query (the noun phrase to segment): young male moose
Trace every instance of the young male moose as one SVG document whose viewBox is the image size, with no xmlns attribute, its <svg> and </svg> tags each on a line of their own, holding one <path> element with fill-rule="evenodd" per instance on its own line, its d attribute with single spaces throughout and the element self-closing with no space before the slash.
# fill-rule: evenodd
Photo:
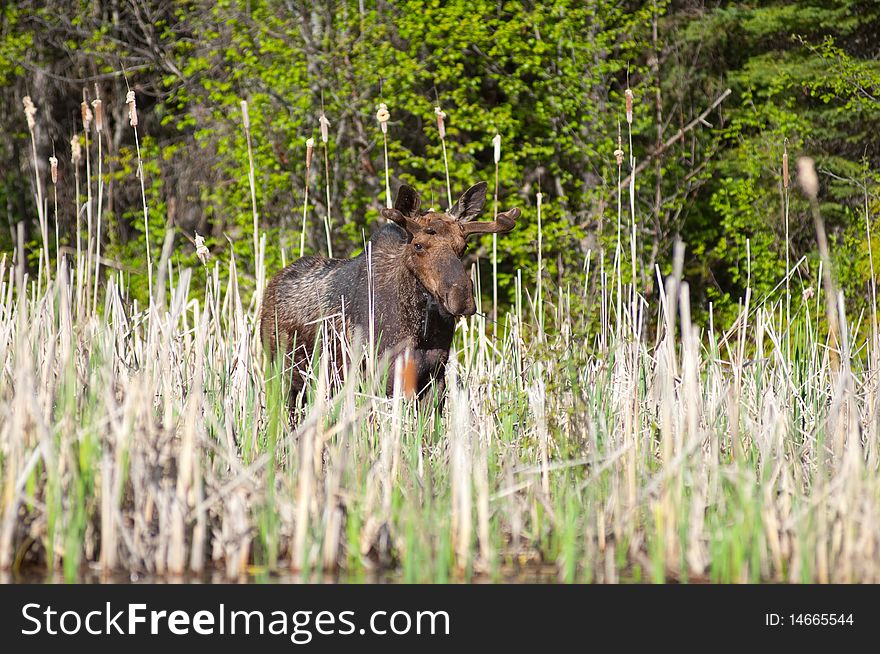
<svg viewBox="0 0 880 654">
<path fill-rule="evenodd" d="M 487 186 L 483 181 L 469 188 L 448 211 L 420 211 L 420 198 L 412 186 L 401 186 L 393 208 L 382 209 L 382 215 L 390 221 L 371 237 L 371 263 L 365 253 L 348 260 L 311 256 L 299 259 L 276 274 L 265 289 L 261 317 L 261 340 L 272 358 L 281 347 L 287 356 L 285 366 L 293 365 L 291 398 L 298 396 L 304 385 L 310 357 L 324 319 L 333 319 L 352 339 L 358 332 L 363 340 L 370 334 L 370 289 L 372 285 L 373 331 L 380 357 L 387 352 L 393 357 L 408 350 L 415 365 L 417 389 L 421 398 L 435 380 L 441 397 L 445 388 L 444 375 L 456 318 L 477 312 L 470 274 L 461 261 L 469 235 L 512 231 L 521 211 L 515 207 L 487 222 L 473 221 L 485 205 Z"/>
</svg>

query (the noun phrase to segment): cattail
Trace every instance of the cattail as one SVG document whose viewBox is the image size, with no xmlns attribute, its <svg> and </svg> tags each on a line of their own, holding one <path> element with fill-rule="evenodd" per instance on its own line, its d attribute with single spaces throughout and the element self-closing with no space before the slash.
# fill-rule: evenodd
<svg viewBox="0 0 880 654">
<path fill-rule="evenodd" d="M 84 99 L 81 105 L 81 111 L 83 128 L 86 133 L 88 133 L 90 129 L 91 122 L 93 118 L 93 114 L 88 102 L 85 98 L 85 90 L 84 92 Z"/>
<path fill-rule="evenodd" d="M 497 321 L 498 313 L 498 277 L 497 234 L 492 234 L 492 299 L 493 297 L 492 319 Z M 492 141 L 494 147 L 493 155 L 495 167 L 495 185 L 493 201 L 493 215 L 497 220 L 498 210 L 499 180 L 499 165 L 501 157 L 501 136 L 497 131 Z"/>
<path fill-rule="evenodd" d="M 437 123 L 438 127 L 439 135 L 441 139 L 445 139 L 446 132 L 445 131 L 445 123 L 446 113 L 442 111 L 438 105 L 434 110 L 437 117 Z"/>
<path fill-rule="evenodd" d="M 819 183 L 815 168 L 815 164 L 812 158 L 808 157 L 801 157 L 797 160 L 798 172 L 798 180 L 804 192 L 810 200 L 816 200 L 818 193 Z"/>
<path fill-rule="evenodd" d="M 448 160 L 445 141 L 445 122 L 446 114 L 441 110 L 440 106 L 436 106 L 434 110 L 437 118 L 437 125 L 443 154 L 444 166 L 446 178 L 447 192 L 448 208 L 452 207 L 451 184 L 450 180 Z"/>
<path fill-rule="evenodd" d="M 103 130 L 103 104 L 100 98 L 100 92 L 98 84 L 96 82 L 95 87 L 96 99 L 91 103 L 94 110 L 94 115 L 96 131 L 100 134 Z"/>
<path fill-rule="evenodd" d="M 243 127 L 245 131 L 249 131 L 250 126 L 248 104 L 246 100 L 242 100 L 240 103 L 242 115 Z"/>
<path fill-rule="evenodd" d="M 381 129 L 383 134 L 387 134 L 387 124 L 390 118 L 390 114 L 387 107 L 386 103 L 381 103 L 377 112 L 376 117 Z"/>
<path fill-rule="evenodd" d="M 618 138 L 618 146 L 614 153 L 615 158 L 618 166 L 622 166 L 624 159 L 624 152 L 622 148 L 622 138 L 619 131 Z"/>
<path fill-rule="evenodd" d="M 94 108 L 94 116 L 96 131 L 100 134 L 103 130 L 103 110 L 102 101 L 100 98 L 96 98 L 92 103 L 92 107 Z"/>
<path fill-rule="evenodd" d="M 57 184 L 58 174 L 58 159 L 54 156 L 50 156 L 49 160 L 51 175 L 51 179 L 53 184 Z"/>
<path fill-rule="evenodd" d="M 319 118 L 321 135 L 322 142 L 327 145 L 329 138 L 329 131 L 330 123 L 323 112 L 322 112 Z"/>
<path fill-rule="evenodd" d="M 388 152 L 387 123 L 390 118 L 390 114 L 385 103 L 380 103 L 376 116 L 380 126 L 383 136 L 383 148 L 385 164 L 385 180 L 386 206 L 391 209 L 392 205 L 390 183 L 390 171 L 388 163 Z"/>
<path fill-rule="evenodd" d="M 128 90 L 126 97 L 126 102 L 129 108 L 129 117 L 130 125 L 134 130 L 137 159 L 137 176 L 140 182 L 142 205 L 144 220 L 144 235 L 147 269 L 148 287 L 151 303 L 153 299 L 152 266 L 152 260 L 149 231 L 149 211 L 146 199 L 144 172 L 139 140 L 137 132 L 138 119 L 137 115 L 135 93 L 133 90 Z"/>
<path fill-rule="evenodd" d="M 205 265 L 210 255 L 210 251 L 205 244 L 205 239 L 201 235 L 196 232 L 195 237 L 196 252 L 197 256 L 204 266 Z"/>
<path fill-rule="evenodd" d="M 128 90 L 126 98 L 126 102 L 129 107 L 129 116 L 130 126 L 137 127 L 138 123 L 138 119 L 136 106 L 135 93 L 133 90 Z"/>
<path fill-rule="evenodd" d="M 71 163 L 75 166 L 77 166 L 81 160 L 81 146 L 77 135 L 72 136 L 70 141 L 71 153 Z"/>
<path fill-rule="evenodd" d="M 30 96 L 25 96 L 22 101 L 25 114 L 29 130 L 29 131 L 33 131 L 35 127 L 35 120 L 36 108 L 31 100 Z"/>
<path fill-rule="evenodd" d="M 325 168 L 326 213 L 324 219 L 324 223 L 328 257 L 332 259 L 331 222 L 331 206 L 330 178 L 328 146 L 330 123 L 323 110 L 323 97 L 322 100 L 322 111 L 319 117 L 320 128 L 323 145 L 323 149 Z"/>
<path fill-rule="evenodd" d="M 307 225 L 308 197 L 309 197 L 309 185 L 308 181 L 313 155 L 315 142 L 313 138 L 306 139 L 306 154 L 305 163 L 306 167 L 305 184 L 303 208 L 303 218 L 300 239 L 300 257 L 304 256 L 305 240 Z"/>
<path fill-rule="evenodd" d="M 305 162 L 307 171 L 310 170 L 311 165 L 313 156 L 315 142 L 313 138 L 308 138 L 306 141 L 306 158 Z"/>
<path fill-rule="evenodd" d="M 790 184 L 789 171 L 789 159 L 787 149 L 787 138 L 784 144 L 784 150 L 782 159 L 783 179 L 783 188 L 788 189 Z"/>
<path fill-rule="evenodd" d="M 251 199 L 253 223 L 253 248 L 254 260 L 259 262 L 259 229 L 255 187 L 255 178 L 250 129 L 250 122 L 249 117 L 248 104 L 246 100 L 241 100 L 240 104 L 242 116 L 242 124 L 246 140 L 248 159 L 248 179 Z"/>
<path fill-rule="evenodd" d="M 633 121 L 633 94 L 631 89 L 627 88 L 625 91 L 626 120 L 629 125 L 631 125 Z"/>
</svg>

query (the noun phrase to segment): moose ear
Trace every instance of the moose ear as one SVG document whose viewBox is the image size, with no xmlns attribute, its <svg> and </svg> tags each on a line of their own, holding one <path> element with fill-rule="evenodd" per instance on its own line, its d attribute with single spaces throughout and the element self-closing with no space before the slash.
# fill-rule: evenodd
<svg viewBox="0 0 880 654">
<path fill-rule="evenodd" d="M 488 186 L 486 182 L 480 182 L 466 190 L 455 204 L 451 207 L 448 213 L 459 221 L 464 222 L 471 220 L 481 212 L 485 203 Z"/>
<path fill-rule="evenodd" d="M 394 204 L 394 209 L 398 211 L 405 216 L 413 216 L 417 215 L 420 205 L 421 200 L 416 190 L 412 187 L 408 185 L 402 185 L 398 190 L 397 197 Z"/>
<path fill-rule="evenodd" d="M 405 229 L 407 229 L 407 218 L 403 213 L 396 208 L 383 208 L 381 211 L 381 215 L 386 219 L 394 222 Z"/>
</svg>

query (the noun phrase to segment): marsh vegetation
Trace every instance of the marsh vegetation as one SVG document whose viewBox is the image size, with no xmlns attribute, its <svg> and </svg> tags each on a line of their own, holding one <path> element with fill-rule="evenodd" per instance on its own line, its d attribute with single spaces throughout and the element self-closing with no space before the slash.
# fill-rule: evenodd
<svg viewBox="0 0 880 654">
<path fill-rule="evenodd" d="M 459 12 L 461 20 L 427 20 L 417 11 L 403 17 L 371 9 L 338 15 L 300 7 L 314 33 L 272 12 L 272 3 L 190 8 L 218 26 L 217 45 L 199 52 L 187 12 L 169 10 L 160 60 L 135 69 L 107 68 L 109 59 L 74 48 L 70 59 L 98 57 L 103 71 L 90 76 L 73 134 L 49 122 L 50 108 L 26 96 L 16 103 L 16 156 L 35 201 L 13 190 L 18 178 L 1 187 L 11 217 L 0 256 L 0 571 L 3 579 L 389 580 L 405 583 L 550 579 L 562 582 L 880 582 L 880 366 L 872 219 L 877 211 L 870 157 L 812 162 L 795 156 L 875 137 L 866 127 L 875 109 L 876 70 L 830 42 L 792 47 L 812 68 L 842 66 L 848 74 L 829 92 L 827 76 L 803 88 L 849 109 L 855 136 L 824 133 L 824 141 L 803 126 L 843 121 L 793 103 L 774 105 L 790 82 L 772 82 L 758 106 L 741 79 L 675 93 L 674 78 L 695 41 L 664 3 L 640 3 L 638 12 L 579 3 L 555 14 L 518 4 L 501 16 L 492 5 L 454 3 L 428 12 Z M 446 403 L 419 402 L 409 397 L 405 362 L 370 339 L 351 339 L 323 315 L 306 359 L 302 406 L 289 413 L 290 378 L 270 359 L 259 336 L 259 320 L 267 281 L 283 266 L 303 254 L 356 255 L 381 223 L 393 189 L 410 182 L 438 209 L 452 205 L 451 189 L 488 179 L 496 217 L 499 206 L 522 206 L 522 214 L 507 241 L 485 235 L 465 258 L 477 312 L 457 320 L 446 370 Z M 469 44 L 445 49 L 422 65 L 426 46 L 382 37 L 386 28 L 408 34 L 424 22 L 434 30 L 457 26 Z M 10 59 L 28 62 L 27 30 L 44 15 L 2 10 Z M 543 45 L 496 51 L 483 26 L 521 31 Z M 79 44 L 79 24 L 104 23 L 90 14 L 52 28 Z M 211 87 L 237 56 L 244 72 L 235 84 Z M 631 88 L 625 55 L 662 54 L 633 69 Z M 135 28 L 126 8 L 112 29 L 113 39 Z M 732 19 L 725 9 L 707 13 L 692 29 Z M 763 21 L 792 18 L 777 6 L 755 11 Z M 862 27 L 841 23 L 841 40 L 860 42 Z M 187 67 L 148 77 L 180 55 Z M 597 26 L 584 42 L 571 40 L 577 26 Z M 536 16 L 559 29 L 543 36 L 531 22 Z M 0 77 L 26 74 L 0 58 Z M 294 89 L 317 68 L 321 84 Z M 255 39 L 221 47 L 228 33 Z M 764 34 L 763 23 L 743 22 L 743 30 Z M 784 61 L 787 81 L 803 61 Z M 340 47 L 326 35 L 342 24 Z M 284 112 L 275 95 L 297 99 Z"/>
</svg>

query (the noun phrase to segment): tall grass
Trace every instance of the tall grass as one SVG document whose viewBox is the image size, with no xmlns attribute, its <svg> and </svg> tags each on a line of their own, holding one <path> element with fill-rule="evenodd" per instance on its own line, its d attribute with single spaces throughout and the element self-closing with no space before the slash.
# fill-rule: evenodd
<svg viewBox="0 0 880 654">
<path fill-rule="evenodd" d="M 59 273 L 44 285 L 20 272 L 19 261 L 0 258 L 0 567 L 10 579 L 34 570 L 74 581 L 86 573 L 172 576 L 218 574 L 231 580 L 293 574 L 298 578 L 372 579 L 376 574 L 403 581 L 542 579 L 570 582 L 672 581 L 880 581 L 880 482 L 878 476 L 877 356 L 877 331 L 846 320 L 839 297 L 831 298 L 841 325 L 830 343 L 818 311 L 826 291 L 823 284 L 769 297 L 747 297 L 735 322 L 704 330 L 693 321 L 687 280 L 682 278 L 683 245 L 676 249 L 671 277 L 659 280 L 658 306 L 650 307 L 637 286 L 622 279 L 624 245 L 618 242 L 612 267 L 596 255 L 586 257 L 583 287 L 556 289 L 518 270 L 514 306 L 491 327 L 480 314 L 458 323 L 443 409 L 408 399 L 405 362 L 374 359 L 375 333 L 364 343 L 348 341 L 333 316 L 323 323 L 302 410 L 293 426 L 288 421 L 286 377 L 263 356 L 256 340 L 259 304 L 242 295 L 233 255 L 215 257 L 204 288 L 195 294 L 187 269 L 169 281 L 168 302 L 139 307 L 130 300 L 124 276 L 108 275 L 97 307 L 75 288 L 89 257 L 57 263 Z M 263 270 L 264 245 L 258 248 L 256 270 Z M 657 315 L 656 328 L 646 329 L 647 315 Z"/>
</svg>

